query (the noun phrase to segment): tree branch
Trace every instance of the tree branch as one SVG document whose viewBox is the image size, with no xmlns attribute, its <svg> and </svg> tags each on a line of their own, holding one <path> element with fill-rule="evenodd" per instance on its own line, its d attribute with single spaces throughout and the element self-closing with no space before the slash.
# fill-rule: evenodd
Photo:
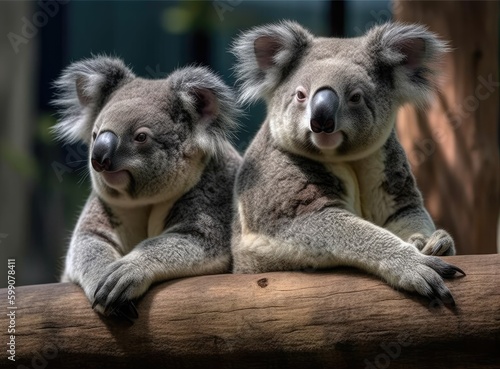
<svg viewBox="0 0 500 369">
<path fill-rule="evenodd" d="M 456 308 L 451 309 L 419 296 L 396 291 L 376 278 L 351 269 L 341 268 L 323 272 L 285 272 L 254 275 L 216 275 L 180 279 L 154 286 L 138 303 L 139 319 L 133 324 L 101 317 L 92 311 L 89 303 L 79 287 L 69 284 L 34 285 L 16 288 L 15 334 L 16 356 L 15 366 L 59 368 L 285 368 L 402 368 L 498 368 L 500 364 L 498 349 L 500 342 L 500 255 L 470 255 L 444 258 L 466 271 L 467 276 L 447 281 L 457 303 Z M 0 362 L 0 368 L 13 367 L 13 363 L 4 357 Z M 7 289 L 1 289 L 0 301 L 7 302 Z M 11 338 L 2 324 L 4 343 Z"/>
</svg>

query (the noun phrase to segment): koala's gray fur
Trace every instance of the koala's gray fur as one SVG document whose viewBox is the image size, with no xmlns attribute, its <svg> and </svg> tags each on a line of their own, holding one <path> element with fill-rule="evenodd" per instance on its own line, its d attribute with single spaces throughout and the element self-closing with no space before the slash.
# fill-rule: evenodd
<svg viewBox="0 0 500 369">
<path fill-rule="evenodd" d="M 165 79 L 149 80 L 136 77 L 120 60 L 105 56 L 73 63 L 56 83 L 60 97 L 54 102 L 61 109 L 62 117 L 54 129 L 59 137 L 69 142 L 81 140 L 89 145 L 89 168 L 92 180 L 92 192 L 81 214 L 71 239 L 62 280 L 79 284 L 97 311 L 106 315 L 114 313 L 129 318 L 138 316 L 132 300 L 142 296 L 153 282 L 185 276 L 228 272 L 230 268 L 230 246 L 234 180 L 241 158 L 227 139 L 236 126 L 235 119 L 239 111 L 232 91 L 213 72 L 201 67 L 189 67 L 175 71 Z"/>
<path fill-rule="evenodd" d="M 421 25 L 387 24 L 375 27 L 360 38 L 344 39 L 315 37 L 297 23 L 287 21 L 255 28 L 242 34 L 234 43 L 233 51 L 237 58 L 236 71 L 241 84 L 241 100 L 248 101 L 264 98 L 269 114 L 247 151 L 236 179 L 237 212 L 232 245 L 234 273 L 246 273 L 313 268 L 322 268 L 344 265 L 357 267 L 381 277 L 396 288 L 413 291 L 454 304 L 453 299 L 442 278 L 453 276 L 459 269 L 432 255 L 453 255 L 455 251 L 452 238 L 443 230 L 437 230 L 425 208 L 403 149 L 397 138 L 394 127 L 397 109 L 406 102 L 424 106 L 434 88 L 436 70 L 433 65 L 446 50 L 446 45 Z M 326 111 L 332 111 L 330 118 L 320 128 L 314 127 L 316 117 Z M 318 95 L 331 97 L 332 105 L 320 103 Z"/>
</svg>

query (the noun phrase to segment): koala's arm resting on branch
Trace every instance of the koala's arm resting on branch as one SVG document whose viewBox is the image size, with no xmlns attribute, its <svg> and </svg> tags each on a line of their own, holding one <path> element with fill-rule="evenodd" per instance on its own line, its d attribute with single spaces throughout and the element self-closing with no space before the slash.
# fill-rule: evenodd
<svg viewBox="0 0 500 369">
<path fill-rule="evenodd" d="M 36 355 L 43 355 L 50 368 L 134 368 L 138 367 L 199 368 L 265 368 L 272 367 L 295 368 L 364 368 L 390 363 L 390 368 L 498 368 L 498 348 L 500 333 L 500 255 L 448 256 L 445 260 L 467 271 L 467 277 L 450 280 L 448 284 L 457 302 L 456 308 L 450 309 L 416 295 L 396 291 L 377 278 L 351 269 L 338 269 L 320 273 L 282 272 L 253 275 L 217 275 L 186 278 L 160 284 L 147 293 L 138 304 L 139 317 L 134 324 L 101 317 L 90 309 L 90 304 L 80 288 L 71 284 L 57 284 L 20 287 L 16 289 L 16 364 L 31 367 Z M 10 368 L 13 364 L 5 359 L 0 361 L 0 368 Z M 1 289 L 0 300 L 7 301 L 7 289 Z"/>
</svg>

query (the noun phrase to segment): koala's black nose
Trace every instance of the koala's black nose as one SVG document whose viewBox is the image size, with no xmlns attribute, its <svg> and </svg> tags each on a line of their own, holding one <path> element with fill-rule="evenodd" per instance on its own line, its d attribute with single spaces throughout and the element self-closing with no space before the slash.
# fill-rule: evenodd
<svg viewBox="0 0 500 369">
<path fill-rule="evenodd" d="M 118 137 L 114 133 L 109 131 L 106 131 L 99 134 L 96 139 L 93 146 L 92 151 L 91 162 L 92 166 L 97 172 L 108 171 L 110 170 L 112 163 L 112 159 L 118 145 Z"/>
<path fill-rule="evenodd" d="M 339 106 L 339 98 L 335 91 L 329 88 L 325 88 L 317 91 L 314 95 L 311 101 L 311 112 L 310 127 L 313 132 L 318 133 L 324 132 L 327 133 L 332 133 L 335 129 L 335 116 Z"/>
</svg>

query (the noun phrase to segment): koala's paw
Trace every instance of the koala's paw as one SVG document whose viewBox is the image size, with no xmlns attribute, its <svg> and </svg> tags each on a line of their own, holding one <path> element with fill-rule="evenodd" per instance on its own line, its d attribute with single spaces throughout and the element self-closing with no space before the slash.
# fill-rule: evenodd
<svg viewBox="0 0 500 369">
<path fill-rule="evenodd" d="M 414 245 L 422 253 L 426 255 L 445 256 L 450 256 L 455 255 L 455 248 L 453 239 L 446 231 L 442 230 L 436 230 L 429 238 L 419 233 L 412 235 L 408 240 L 408 242 Z"/>
<path fill-rule="evenodd" d="M 106 316 L 116 316 L 131 320 L 138 318 L 138 314 L 134 304 L 132 301 L 145 293 L 149 287 L 151 283 L 145 274 L 144 269 L 132 261 L 122 258 L 109 265 L 97 286 L 94 295 L 94 301 L 92 307 L 94 310 Z"/>
<path fill-rule="evenodd" d="M 446 305 L 455 306 L 455 302 L 451 293 L 444 283 L 443 278 L 452 278 L 457 273 L 465 274 L 461 269 L 451 264 L 447 263 L 438 257 L 422 255 L 417 255 L 419 257 L 407 259 L 406 264 L 398 280 L 395 284 L 399 287 L 408 291 L 414 291 L 433 300 L 438 299 Z"/>
</svg>

